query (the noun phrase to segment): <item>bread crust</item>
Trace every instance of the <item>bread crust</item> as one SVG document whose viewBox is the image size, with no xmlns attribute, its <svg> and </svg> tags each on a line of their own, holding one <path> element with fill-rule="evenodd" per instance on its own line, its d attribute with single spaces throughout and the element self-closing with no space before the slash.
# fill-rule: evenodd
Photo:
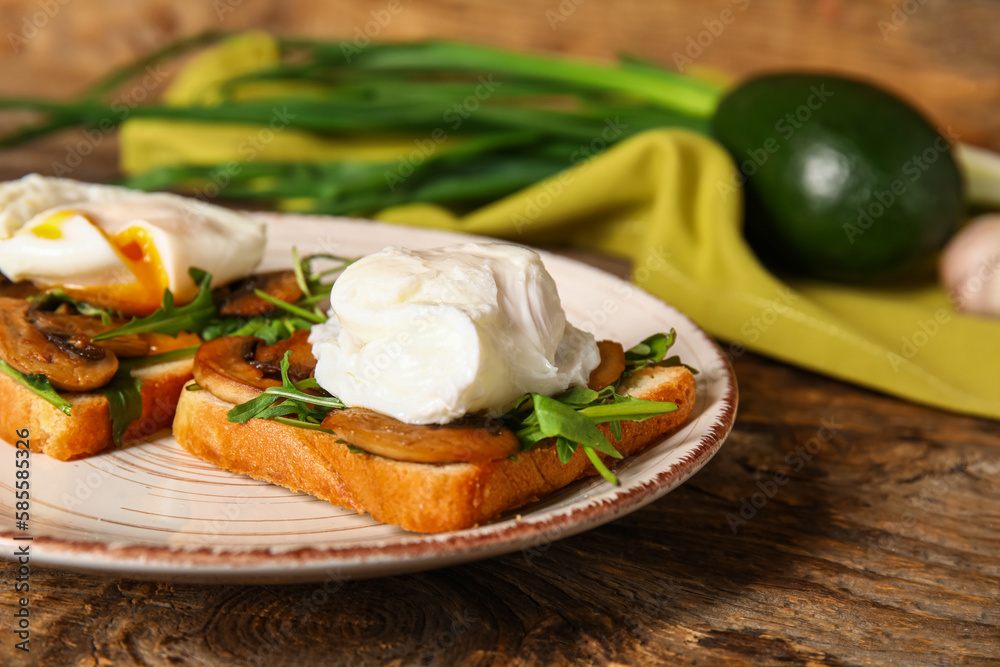
<svg viewBox="0 0 1000 667">
<path fill-rule="evenodd" d="M 6 375 L 0 373 L 0 437 L 10 443 L 17 442 L 17 431 L 28 428 L 30 432 L 31 451 L 65 461 L 91 456 L 113 446 L 109 405 L 106 397 L 100 392 L 78 393 L 69 392 L 60 394 L 72 404 L 71 415 L 68 416 Z M 142 415 L 128 427 L 124 436 L 125 442 L 147 437 L 171 424 L 181 390 L 192 377 L 193 358 L 189 358 L 133 370 L 133 375 L 141 379 Z"/>
<path fill-rule="evenodd" d="M 560 463 L 553 443 L 545 441 L 518 455 L 517 460 L 504 459 L 483 464 L 461 463 L 437 464 L 401 462 L 365 453 L 350 453 L 347 444 L 328 434 L 284 425 L 269 420 L 253 419 L 242 425 L 228 422 L 225 415 L 233 405 L 203 390 L 182 393 L 174 423 L 174 438 L 190 453 L 225 469 L 314 495 L 335 504 L 371 514 L 374 519 L 416 532 L 433 533 L 464 529 L 483 523 L 582 477 L 598 474 L 580 447 L 567 465 Z M 635 373 L 619 387 L 619 392 L 648 400 L 675 402 L 678 410 L 645 421 L 622 423 L 622 441 L 615 440 L 606 425 L 598 426 L 624 456 L 632 455 L 683 423 L 693 408 L 695 397 L 695 377 L 684 367 L 649 367 Z"/>
</svg>

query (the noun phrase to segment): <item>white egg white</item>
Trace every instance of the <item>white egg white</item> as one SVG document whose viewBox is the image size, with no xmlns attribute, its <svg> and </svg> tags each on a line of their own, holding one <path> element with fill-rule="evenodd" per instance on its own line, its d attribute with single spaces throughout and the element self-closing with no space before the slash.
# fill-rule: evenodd
<svg viewBox="0 0 1000 667">
<path fill-rule="evenodd" d="M 333 286 L 329 322 L 313 327 L 309 340 L 317 363 L 315 376 L 319 384 L 350 406 L 366 407 L 413 424 L 444 423 L 481 410 L 499 415 L 526 392 L 554 395 L 572 386 L 586 385 L 601 356 L 594 337 L 567 322 L 555 285 L 537 253 L 516 245 L 500 243 L 468 244 L 418 251 L 389 248 L 359 260 L 346 269 Z"/>
<path fill-rule="evenodd" d="M 149 310 L 157 305 L 165 287 L 170 289 L 179 303 L 193 298 L 197 288 L 188 273 L 192 266 L 212 273 L 215 286 L 249 275 L 261 260 L 266 239 L 264 224 L 237 212 L 172 194 L 147 194 L 119 187 L 81 183 L 70 180 L 30 175 L 16 181 L 0 184 L 0 271 L 13 281 L 30 280 L 44 286 L 95 289 L 107 288 L 102 293 L 102 304 L 129 312 Z"/>
</svg>

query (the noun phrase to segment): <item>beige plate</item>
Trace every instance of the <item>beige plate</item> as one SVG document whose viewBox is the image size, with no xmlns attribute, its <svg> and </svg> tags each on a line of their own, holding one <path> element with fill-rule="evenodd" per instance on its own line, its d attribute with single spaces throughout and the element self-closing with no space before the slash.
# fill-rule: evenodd
<svg viewBox="0 0 1000 667">
<path fill-rule="evenodd" d="M 484 526 L 458 532 L 427 536 L 407 532 L 302 494 L 226 472 L 190 456 L 166 433 L 148 441 L 77 462 L 59 462 L 40 455 L 31 456 L 30 533 L 14 532 L 14 448 L 5 448 L 0 503 L 2 553 L 9 558 L 18 537 L 31 536 L 31 564 L 147 579 L 204 582 L 331 582 L 346 578 L 373 577 L 439 567 L 519 550 L 532 554 L 555 540 L 604 524 L 637 509 L 673 490 L 709 461 L 731 429 L 736 411 L 737 389 L 734 375 L 722 352 L 706 334 L 676 310 L 630 284 L 578 262 L 546 254 L 543 259 L 557 282 L 570 321 L 598 336 L 632 345 L 654 332 L 678 330 L 677 352 L 685 362 L 701 370 L 697 378 L 698 397 L 691 417 L 677 432 L 615 468 L 622 485 L 614 487 L 598 478 L 580 481 Z M 263 268 L 289 267 L 291 246 L 303 253 L 326 252 L 355 257 L 387 246 L 434 247 L 471 238 L 450 233 L 361 221 L 267 214 L 270 238 Z"/>
</svg>

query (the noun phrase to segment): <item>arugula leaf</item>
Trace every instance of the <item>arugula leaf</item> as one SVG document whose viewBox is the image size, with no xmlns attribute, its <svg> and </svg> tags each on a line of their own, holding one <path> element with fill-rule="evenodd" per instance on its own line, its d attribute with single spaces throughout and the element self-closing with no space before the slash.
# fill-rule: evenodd
<svg viewBox="0 0 1000 667">
<path fill-rule="evenodd" d="M 557 454 L 561 463 L 565 465 L 569 463 L 577 448 L 577 444 L 561 436 L 558 436 L 556 442 Z"/>
<path fill-rule="evenodd" d="M 308 394 L 301 390 L 319 388 L 315 378 L 308 378 L 296 383 L 291 382 L 288 373 L 290 351 L 287 351 L 281 361 L 282 385 L 268 388 L 258 396 L 242 404 L 234 406 L 227 414 L 228 421 L 235 423 L 244 423 L 252 418 L 264 418 L 284 416 L 294 412 L 301 421 L 314 420 L 319 423 L 331 409 L 342 409 L 346 407 L 337 397 Z M 282 399 L 286 399 L 281 404 L 277 403 Z"/>
<path fill-rule="evenodd" d="M 614 448 L 592 420 L 578 411 L 552 398 L 541 395 L 535 394 L 533 398 L 540 429 L 546 437 L 558 436 L 594 449 L 615 458 L 622 458 L 621 454 Z"/>
<path fill-rule="evenodd" d="M 640 399 L 630 396 L 621 396 L 616 394 L 613 403 L 586 406 L 578 410 L 579 414 L 583 415 L 592 419 L 594 424 L 604 423 L 612 420 L 617 421 L 641 421 L 677 410 L 676 404 L 668 402 L 652 401 Z"/>
<path fill-rule="evenodd" d="M 626 352 L 626 375 L 652 365 L 664 367 L 683 366 L 697 376 L 698 370 L 681 362 L 677 355 L 665 359 L 668 351 L 676 341 L 676 331 L 672 328 L 668 334 L 659 333 L 649 337 Z"/>
<path fill-rule="evenodd" d="M 141 393 L 142 380 L 131 375 L 130 368 L 126 365 L 122 364 L 109 383 L 101 389 L 108 401 L 112 428 L 112 434 L 115 445 L 119 447 L 123 445 L 124 435 L 128 428 L 133 422 L 141 417 L 143 409 Z"/>
<path fill-rule="evenodd" d="M 293 268 L 297 281 L 305 296 L 305 301 L 311 301 L 319 297 L 319 300 L 328 296 L 332 283 L 323 282 L 324 278 L 330 275 L 338 274 L 355 262 L 359 258 L 348 258 L 326 253 L 318 253 L 304 257 L 300 259 L 296 248 L 292 248 Z M 312 264 L 317 260 L 327 260 L 337 263 L 334 267 L 318 273 L 314 271 Z"/>
<path fill-rule="evenodd" d="M 668 334 L 658 333 L 647 338 L 629 350 L 625 352 L 627 370 L 638 370 L 647 366 L 660 362 L 674 343 L 676 339 L 676 331 L 672 328 Z"/>
<path fill-rule="evenodd" d="M 268 346 L 288 337 L 297 330 L 309 329 L 314 323 L 300 318 L 290 317 L 271 318 L 263 317 L 240 318 L 232 317 L 222 317 L 210 324 L 202 330 L 201 337 L 206 341 L 228 335 L 241 336 L 245 335 L 258 337 L 264 340 Z"/>
<path fill-rule="evenodd" d="M 134 318 L 127 324 L 92 338 L 93 343 L 125 335 L 143 333 L 161 333 L 169 335 L 176 335 L 182 331 L 199 332 L 218 314 L 210 289 L 212 277 L 210 273 L 191 267 L 188 272 L 199 288 L 198 295 L 187 305 L 178 307 L 174 306 L 173 294 L 169 289 L 165 290 L 161 308 L 145 318 Z"/>
<path fill-rule="evenodd" d="M 568 405 L 587 405 L 597 400 L 600 394 L 596 391 L 585 387 L 574 387 L 555 397 L 555 400 Z"/>
<path fill-rule="evenodd" d="M 616 476 L 612 473 L 598 456 L 594 450 L 585 446 L 584 451 L 594 467 L 605 480 L 612 484 L 617 486 L 619 482 Z"/>
<path fill-rule="evenodd" d="M 251 400 L 233 407 L 227 414 L 227 420 L 232 423 L 244 423 L 273 405 L 277 400 L 277 398 L 266 393 L 261 393 L 260 395 Z"/>
<path fill-rule="evenodd" d="M 528 450 L 542 440 L 554 437 L 557 455 L 564 465 L 570 461 L 577 448 L 581 446 L 596 469 L 609 483 L 618 484 L 617 479 L 597 455 L 597 451 L 617 459 L 623 457 L 596 426 L 607 422 L 611 432 L 618 441 L 622 438 L 621 421 L 640 421 L 676 410 L 677 406 L 672 403 L 645 400 L 617 394 L 611 386 L 599 391 L 582 388 L 573 388 L 553 398 L 535 394 L 530 394 L 530 404 L 522 398 L 504 418 L 509 422 L 514 422 L 517 435 L 522 444 L 522 450 Z M 650 356 L 665 352 L 663 340 L 651 341 L 650 350 L 642 353 Z"/>
<path fill-rule="evenodd" d="M 256 288 L 253 292 L 259 297 L 281 309 L 299 317 L 310 321 L 314 323 L 321 324 L 327 321 L 326 317 L 289 303 L 276 298 Z"/>
<path fill-rule="evenodd" d="M 56 392 L 45 375 L 37 374 L 25 374 L 12 367 L 0 359 L 0 371 L 12 378 L 19 384 L 42 398 L 67 415 L 71 415 L 71 403 Z"/>
<path fill-rule="evenodd" d="M 124 435 L 130 425 L 142 416 L 143 406 L 141 392 L 142 380 L 131 375 L 133 369 L 164 363 L 192 356 L 197 352 L 197 346 L 190 347 L 147 356 L 120 360 L 118 370 L 109 383 L 100 389 L 108 400 L 113 439 L 117 447 L 123 446 Z"/>
</svg>

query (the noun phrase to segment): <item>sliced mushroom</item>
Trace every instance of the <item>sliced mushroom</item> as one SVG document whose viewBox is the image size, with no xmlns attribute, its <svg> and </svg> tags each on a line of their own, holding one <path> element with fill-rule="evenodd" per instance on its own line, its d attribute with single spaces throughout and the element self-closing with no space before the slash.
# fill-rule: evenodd
<svg viewBox="0 0 1000 667">
<path fill-rule="evenodd" d="M 593 390 L 598 391 L 608 386 L 617 380 L 625 370 L 625 354 L 622 345 L 612 341 L 602 340 L 597 343 L 601 357 L 600 363 L 592 372 L 589 379 L 588 387 Z"/>
<path fill-rule="evenodd" d="M 57 311 L 44 311 L 31 308 L 28 315 L 30 321 L 43 333 L 62 333 L 72 335 L 86 335 L 88 339 L 123 325 L 125 321 L 119 320 L 104 324 L 98 317 L 75 314 L 68 314 Z M 97 344 L 121 358 L 145 356 L 150 353 L 150 343 L 139 335 L 126 335 L 103 341 Z"/>
<path fill-rule="evenodd" d="M 290 351 L 289 360 L 289 376 L 294 382 L 313 376 L 317 362 L 313 355 L 311 346 L 308 342 L 309 330 L 301 330 L 295 332 L 287 339 L 268 346 L 259 346 L 255 352 L 254 359 L 251 364 L 263 371 L 266 377 L 280 378 L 280 364 L 286 352 Z"/>
<path fill-rule="evenodd" d="M 445 463 L 460 462 L 483 463 L 502 459 L 520 452 L 520 442 L 515 434 L 494 420 L 470 417 L 448 425 L 412 425 L 365 408 L 350 408 L 331 412 L 322 423 L 323 427 L 333 430 L 343 440 L 370 453 L 396 460 L 423 463 Z"/>
<path fill-rule="evenodd" d="M 255 294 L 255 290 L 260 290 L 277 299 L 289 303 L 294 303 L 304 296 L 293 271 L 277 271 L 266 273 L 256 274 L 216 290 L 216 297 L 221 300 L 219 312 L 224 316 L 243 317 L 258 316 L 275 312 L 278 307 Z"/>
<path fill-rule="evenodd" d="M 30 303 L 24 300 L 0 296 L 0 357 L 11 366 L 24 373 L 44 374 L 55 389 L 67 391 L 91 391 L 107 384 L 118 369 L 118 358 L 104 348 L 90 342 L 90 337 L 84 333 L 53 328 L 42 331 L 29 318 Z"/>
<path fill-rule="evenodd" d="M 198 350 L 195 356 L 193 371 L 194 378 L 199 385 L 220 399 L 236 404 L 244 403 L 257 397 L 265 388 L 282 385 L 280 381 L 266 377 L 264 372 L 252 364 L 256 350 L 263 341 L 259 338 L 248 336 L 226 336 L 204 343 Z"/>
</svg>

